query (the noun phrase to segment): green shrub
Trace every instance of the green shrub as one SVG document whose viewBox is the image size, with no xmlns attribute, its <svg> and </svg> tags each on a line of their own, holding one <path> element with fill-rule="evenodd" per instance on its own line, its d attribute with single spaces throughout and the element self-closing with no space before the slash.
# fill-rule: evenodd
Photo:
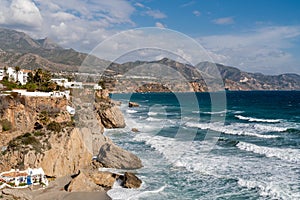
<svg viewBox="0 0 300 200">
<path fill-rule="evenodd" d="M 22 144 L 27 145 L 39 145 L 40 143 L 35 137 L 31 136 L 27 137 L 23 137 L 22 140 Z"/>
<path fill-rule="evenodd" d="M 2 126 L 2 131 L 8 131 L 12 129 L 12 125 L 11 122 L 5 119 L 0 122 Z"/>
<path fill-rule="evenodd" d="M 40 131 L 36 131 L 32 134 L 37 137 L 39 136 L 43 136 L 45 133 Z"/>
<path fill-rule="evenodd" d="M 62 128 L 60 124 L 54 121 L 50 123 L 47 125 L 47 130 L 53 131 L 56 132 L 61 132 Z"/>
<path fill-rule="evenodd" d="M 20 183 L 19 186 L 26 186 L 28 184 L 26 183 Z"/>
</svg>

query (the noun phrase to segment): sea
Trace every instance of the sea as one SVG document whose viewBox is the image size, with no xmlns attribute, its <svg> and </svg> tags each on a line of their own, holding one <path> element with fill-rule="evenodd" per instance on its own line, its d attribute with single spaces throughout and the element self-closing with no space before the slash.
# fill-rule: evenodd
<svg viewBox="0 0 300 200">
<path fill-rule="evenodd" d="M 123 129 L 105 130 L 105 134 L 121 147 L 134 153 L 141 159 L 144 167 L 133 171 L 143 182 L 140 189 L 124 189 L 117 181 L 108 194 L 112 199 L 153 199 L 157 200 L 176 199 L 180 200 L 209 199 L 232 199 L 236 200 L 253 199 L 300 199 L 300 91 L 228 91 L 223 93 L 147 93 L 111 94 L 113 99 L 122 102 L 121 109 L 124 114 L 127 126 Z M 139 107 L 128 108 L 128 101 L 139 103 Z M 133 132 L 131 128 L 136 128 L 140 132 Z"/>
</svg>

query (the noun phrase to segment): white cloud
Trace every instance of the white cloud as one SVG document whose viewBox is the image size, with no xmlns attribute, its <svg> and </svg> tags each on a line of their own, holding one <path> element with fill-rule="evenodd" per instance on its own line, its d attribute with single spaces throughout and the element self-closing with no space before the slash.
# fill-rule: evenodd
<svg viewBox="0 0 300 200">
<path fill-rule="evenodd" d="M 145 12 L 147 13 L 146 14 L 156 19 L 162 19 L 167 17 L 164 13 L 158 10 L 149 10 Z"/>
<path fill-rule="evenodd" d="M 163 24 L 159 22 L 156 22 L 155 25 L 156 27 L 161 28 L 165 28 L 167 27 Z"/>
<path fill-rule="evenodd" d="M 220 18 L 213 20 L 213 23 L 220 25 L 224 25 L 233 24 L 234 22 L 234 21 L 233 17 L 227 17 L 223 18 Z"/>
<path fill-rule="evenodd" d="M 198 17 L 201 15 L 201 12 L 197 10 L 195 10 L 194 9 L 193 14 Z"/>
<path fill-rule="evenodd" d="M 48 37 L 58 42 L 62 46 L 88 52 L 96 45 L 108 36 L 110 36 L 119 31 L 114 28 L 120 25 L 126 28 L 131 28 L 135 26 L 134 22 L 131 20 L 131 16 L 135 9 L 128 1 L 120 0 L 101 1 L 95 0 L 84 1 L 80 0 L 6 0 L 0 0 L 0 25 L 26 32 L 36 38 Z"/>
<path fill-rule="evenodd" d="M 135 2 L 135 6 L 142 8 L 146 8 L 144 7 L 146 6 L 141 3 L 137 2 L 136 4 Z"/>
<path fill-rule="evenodd" d="M 275 74 L 287 72 L 294 72 L 299 73 L 299 59 L 294 56 L 289 50 L 289 49 L 293 47 L 293 39 L 300 37 L 300 26 L 277 26 L 275 27 L 268 27 L 255 30 L 251 32 L 239 34 L 218 35 L 203 37 L 199 39 L 200 43 L 210 52 L 214 61 L 238 67 L 246 71 L 257 72 L 263 72 L 267 74 Z"/>
<path fill-rule="evenodd" d="M 20 27 L 22 27 L 39 28 L 41 25 L 43 20 L 39 10 L 35 4 L 35 3 L 30 0 L 11 0 L 13 1 L 2 0 L 0 3 L 1 7 L 0 8 L 0 24 L 5 25 Z"/>
</svg>

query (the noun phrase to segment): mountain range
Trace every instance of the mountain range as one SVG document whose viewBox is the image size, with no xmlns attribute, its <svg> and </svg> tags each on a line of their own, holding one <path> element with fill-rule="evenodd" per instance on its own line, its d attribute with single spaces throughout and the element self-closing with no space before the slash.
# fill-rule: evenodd
<svg viewBox="0 0 300 200">
<path fill-rule="evenodd" d="M 109 61 L 89 55 L 89 61 L 95 66 L 105 66 L 109 65 L 105 73 L 105 77 L 109 77 L 113 79 L 111 87 L 117 82 L 125 84 L 130 88 L 137 85 L 132 77 L 128 76 L 128 72 L 135 71 L 135 75 L 161 78 L 169 76 L 175 71 L 180 74 L 188 82 L 189 82 L 195 91 L 206 91 L 208 86 L 214 82 L 214 70 L 218 69 L 225 87 L 230 90 L 300 90 L 300 76 L 296 74 L 266 75 L 259 73 L 250 73 L 242 71 L 237 68 L 209 62 L 202 62 L 194 66 L 182 63 L 166 58 L 154 61 L 141 61 L 129 62 L 120 64 L 116 63 L 110 63 Z M 52 41 L 48 38 L 42 39 L 34 39 L 25 33 L 9 29 L 0 28 L 0 67 L 9 66 L 13 67 L 18 66 L 27 69 L 33 69 L 42 68 L 51 71 L 63 71 L 76 72 L 89 54 L 78 52 L 72 49 L 65 49 Z M 165 68 L 160 67 L 158 71 L 151 70 L 154 66 L 169 66 Z M 172 87 L 182 87 L 179 82 Z M 150 83 L 150 87 L 149 92 L 154 87 Z M 144 69 L 138 66 L 149 66 Z M 117 77 L 118 77 L 122 77 L 120 82 Z M 130 90 L 122 87 L 126 91 Z M 146 91 L 148 87 L 143 87 Z M 159 87 L 155 90 L 160 91 Z"/>
</svg>

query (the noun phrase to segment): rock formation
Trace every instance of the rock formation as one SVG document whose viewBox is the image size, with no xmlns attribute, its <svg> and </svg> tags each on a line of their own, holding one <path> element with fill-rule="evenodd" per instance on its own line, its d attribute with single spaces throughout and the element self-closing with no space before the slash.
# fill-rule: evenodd
<svg viewBox="0 0 300 200">
<path fill-rule="evenodd" d="M 142 182 L 135 174 L 129 172 L 125 172 L 124 177 L 123 184 L 125 188 L 139 188 L 141 186 Z"/>
<path fill-rule="evenodd" d="M 128 105 L 128 107 L 139 107 L 139 104 L 134 102 L 129 102 Z"/>
<path fill-rule="evenodd" d="M 108 168 L 129 169 L 135 169 L 140 168 L 142 167 L 142 163 L 140 159 L 136 156 L 133 154 L 129 152 L 124 150 L 116 145 L 112 143 L 106 143 L 101 147 L 97 158 L 99 162 L 103 164 L 103 166 L 104 166 Z"/>
<path fill-rule="evenodd" d="M 75 103 L 65 99 L 53 98 L 8 96 L 0 98 L 2 108 L 0 115 L 0 120 L 8 120 L 11 124 L 11 130 L 0 133 L 0 147 L 6 147 L 5 151 L 0 155 L 0 172 L 11 168 L 20 169 L 30 167 L 42 167 L 48 176 L 59 177 L 77 173 L 81 169 L 85 168 L 91 164 L 93 155 L 98 155 L 99 164 L 102 166 L 120 168 L 138 168 L 142 167 L 140 159 L 131 153 L 117 146 L 107 137 L 103 135 L 103 127 L 110 128 L 124 127 L 125 124 L 123 116 L 119 108 L 106 97 L 101 99 L 91 106 L 81 110 L 78 115 L 72 116 L 66 111 L 66 105 Z M 74 181 L 72 189 L 75 187 L 78 181 Z"/>
</svg>

